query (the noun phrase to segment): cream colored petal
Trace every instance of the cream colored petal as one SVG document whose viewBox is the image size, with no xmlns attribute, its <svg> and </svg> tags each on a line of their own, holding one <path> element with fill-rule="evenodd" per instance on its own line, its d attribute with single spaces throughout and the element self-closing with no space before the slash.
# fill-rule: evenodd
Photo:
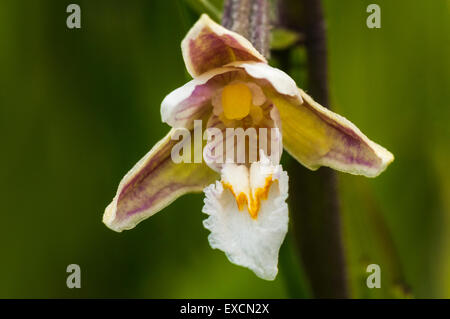
<svg viewBox="0 0 450 319">
<path fill-rule="evenodd" d="M 215 68 L 219 68 L 233 61 L 255 61 L 267 63 L 266 59 L 257 51 L 247 39 L 242 36 L 223 27 L 212 20 L 204 13 L 190 30 L 181 43 L 182 52 L 186 67 L 191 76 L 195 78 L 201 74 Z"/>
<path fill-rule="evenodd" d="M 281 70 L 264 63 L 252 62 L 232 62 L 234 63 L 229 63 L 226 67 L 242 69 L 250 76 L 258 82 L 262 86 L 268 84 L 280 94 L 286 95 L 297 99 L 301 101 L 302 99 L 296 83 L 290 76 Z"/>
</svg>

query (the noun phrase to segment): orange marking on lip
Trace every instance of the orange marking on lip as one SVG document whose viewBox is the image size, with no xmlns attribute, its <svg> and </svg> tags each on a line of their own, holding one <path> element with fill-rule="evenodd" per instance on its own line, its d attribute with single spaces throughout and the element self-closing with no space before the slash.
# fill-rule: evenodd
<svg viewBox="0 0 450 319">
<path fill-rule="evenodd" d="M 264 186 L 255 190 L 253 197 L 253 192 L 250 192 L 250 200 L 248 199 L 246 194 L 243 191 L 236 195 L 236 194 L 231 184 L 222 181 L 223 186 L 225 189 L 229 189 L 235 198 L 238 208 L 241 212 L 244 208 L 246 204 L 247 206 L 248 212 L 253 219 L 256 219 L 261 206 L 261 199 L 267 200 L 270 188 L 273 183 L 272 176 L 266 177 Z"/>
</svg>

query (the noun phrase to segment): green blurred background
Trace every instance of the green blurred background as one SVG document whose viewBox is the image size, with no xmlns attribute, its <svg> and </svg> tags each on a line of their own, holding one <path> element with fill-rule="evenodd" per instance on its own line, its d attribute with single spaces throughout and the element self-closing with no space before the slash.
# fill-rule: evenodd
<svg viewBox="0 0 450 319">
<path fill-rule="evenodd" d="M 101 221 L 104 208 L 111 200 L 122 177 L 169 129 L 160 119 L 159 106 L 164 96 L 188 80 L 180 52 L 180 41 L 198 16 L 198 8 L 183 1 L 76 1 L 82 8 L 82 27 L 79 31 L 66 28 L 66 7 L 71 1 L 27 1 L 1 0 L 0 5 L 0 131 L 2 138 L 1 166 L 0 297 L 53 297 L 238 298 L 283 298 L 308 296 L 307 279 L 302 272 L 291 231 L 281 249 L 279 275 L 273 283 L 258 279 L 251 271 L 231 264 L 221 251 L 210 249 L 202 222 L 206 216 L 201 213 L 203 194 L 185 196 L 133 230 L 118 234 L 106 228 Z M 352 297 L 450 297 L 450 125 L 449 93 L 450 63 L 450 0 L 345 0 L 325 0 L 324 4 L 328 36 L 330 86 L 333 109 L 356 123 L 363 132 L 395 154 L 396 161 L 377 180 L 339 174 L 345 245 Z M 365 286 L 365 267 L 371 263 L 380 264 L 383 288 L 370 290 Z M 71 263 L 80 264 L 82 289 L 67 289 L 66 284 L 66 266 Z M 381 29 L 368 29 L 366 7 L 374 2 L 381 6 Z M 290 161 L 286 153 L 283 162 Z"/>
</svg>

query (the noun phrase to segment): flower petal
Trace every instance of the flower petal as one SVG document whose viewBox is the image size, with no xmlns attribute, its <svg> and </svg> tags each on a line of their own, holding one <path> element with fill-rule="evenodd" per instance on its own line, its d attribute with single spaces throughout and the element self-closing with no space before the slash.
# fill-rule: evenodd
<svg viewBox="0 0 450 319">
<path fill-rule="evenodd" d="M 240 211 L 237 203 L 231 191 L 225 188 L 222 183 L 218 182 L 207 187 L 204 191 L 206 196 L 203 212 L 210 216 L 204 221 L 204 225 L 211 233 L 208 238 L 211 248 L 223 250 L 232 263 L 251 269 L 258 277 L 268 280 L 273 280 L 277 275 L 278 252 L 288 230 L 288 210 L 286 202 L 288 194 L 288 178 L 287 173 L 283 171 L 280 165 L 272 165 L 267 157 L 263 157 L 261 161 L 253 163 L 248 174 L 243 177 L 240 169 L 243 165 L 235 165 L 222 174 L 225 181 L 235 183 L 236 188 L 240 187 L 244 190 L 241 179 L 249 176 L 252 188 L 261 186 L 267 178 L 271 176 L 273 182 L 267 195 L 267 199 L 262 199 L 257 217 L 253 219 L 246 209 Z"/>
<path fill-rule="evenodd" d="M 258 80 L 262 81 L 259 85 L 269 84 L 277 92 L 281 94 L 289 96 L 294 97 L 300 101 L 302 101 L 302 98 L 295 82 L 290 76 L 281 70 L 264 63 L 252 62 L 234 62 L 226 65 L 226 67 L 233 67 L 238 69 L 242 69 L 250 76 L 259 82 Z"/>
<path fill-rule="evenodd" d="M 171 158 L 172 147 L 179 142 L 170 138 L 178 131 L 174 128 L 150 150 L 125 176 L 120 183 L 116 195 L 113 200 L 105 210 L 103 221 L 109 228 L 119 232 L 133 228 L 141 221 L 161 210 L 180 196 L 186 193 L 200 191 L 207 185 L 217 179 L 218 175 L 203 163 L 182 163 L 176 164 Z"/>
<path fill-rule="evenodd" d="M 223 86 L 234 79 L 238 74 L 238 70 L 230 68 L 217 68 L 205 73 L 173 91 L 164 98 L 161 105 L 161 113 L 162 121 L 175 128 L 183 127 L 191 129 L 193 125 L 193 121 L 200 118 L 204 115 L 211 111 L 211 100 L 215 93 Z"/>
<path fill-rule="evenodd" d="M 190 30 L 181 43 L 182 52 L 186 67 L 188 71 L 194 78 L 203 73 L 212 69 L 221 67 L 233 61 L 257 61 L 267 63 L 266 59 L 258 52 L 246 38 L 234 32 L 230 31 L 213 21 L 204 13 Z"/>
<path fill-rule="evenodd" d="M 283 145 L 290 154 L 309 169 L 315 170 L 322 166 L 327 166 L 337 170 L 357 175 L 372 177 L 378 176 L 394 159 L 393 155 L 383 147 L 370 140 L 352 123 L 343 117 L 325 108 L 316 102 L 303 91 L 298 89 L 303 99 L 301 104 L 297 99 L 279 95 L 270 97 L 272 101 L 277 107 L 280 113 L 282 123 Z"/>
</svg>

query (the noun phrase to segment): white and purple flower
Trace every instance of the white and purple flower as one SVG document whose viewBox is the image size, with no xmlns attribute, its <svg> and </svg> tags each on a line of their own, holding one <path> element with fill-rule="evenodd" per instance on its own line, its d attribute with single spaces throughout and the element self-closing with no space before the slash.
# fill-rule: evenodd
<svg viewBox="0 0 450 319">
<path fill-rule="evenodd" d="M 203 212 L 210 216 L 203 223 L 211 233 L 209 237 L 210 246 L 223 250 L 231 262 L 251 269 L 260 278 L 273 280 L 277 275 L 278 252 L 288 229 L 288 176 L 279 163 L 283 148 L 302 164 L 312 170 L 327 166 L 343 172 L 371 177 L 379 175 L 395 159 L 390 152 L 367 138 L 354 124 L 318 104 L 308 95 L 284 72 L 268 65 L 264 57 L 243 37 L 215 23 L 207 15 L 203 15 L 182 41 L 182 52 L 186 67 L 194 79 L 170 93 L 162 102 L 161 111 L 162 120 L 172 127 L 168 135 L 155 145 L 125 176 L 120 183 L 115 197 L 104 213 L 103 222 L 110 228 L 118 232 L 133 228 L 141 221 L 161 210 L 181 195 L 191 192 L 204 191 L 206 196 Z M 215 128 L 223 132 L 223 140 L 209 139 L 201 151 L 205 160 L 200 163 L 175 163 L 171 158 L 171 150 L 178 142 L 171 137 L 179 136 L 180 130 L 194 130 L 194 120 L 205 120 L 205 128 Z M 239 143 L 233 138 L 227 138 L 226 128 L 266 128 L 272 143 L 257 143 L 256 157 L 254 161 L 237 162 L 234 156 L 227 156 L 225 161 L 216 161 L 217 146 L 229 143 Z M 261 136 L 256 135 L 256 142 L 261 141 Z"/>
</svg>

